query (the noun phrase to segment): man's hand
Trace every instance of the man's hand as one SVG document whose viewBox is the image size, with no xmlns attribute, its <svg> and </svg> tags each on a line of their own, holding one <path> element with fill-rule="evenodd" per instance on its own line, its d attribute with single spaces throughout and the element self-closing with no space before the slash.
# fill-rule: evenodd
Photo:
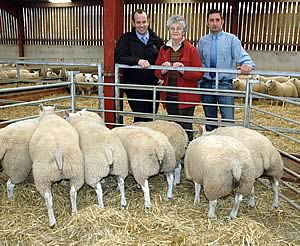
<svg viewBox="0 0 300 246">
<path fill-rule="evenodd" d="M 175 62 L 174 64 L 173 62 L 173 67 L 184 67 L 184 65 L 180 62 Z M 177 71 L 183 75 L 184 73 L 184 71 Z"/>
<path fill-rule="evenodd" d="M 252 67 L 246 64 L 243 64 L 240 68 L 241 71 L 243 75 L 248 75 L 252 69 Z"/>
<path fill-rule="evenodd" d="M 171 63 L 167 61 L 167 62 L 162 63 L 162 66 L 172 66 L 172 64 Z M 164 75 L 170 70 L 161 70 L 161 74 Z"/>
<path fill-rule="evenodd" d="M 140 59 L 138 62 L 138 66 L 139 64 L 142 68 L 146 68 L 150 66 L 150 62 L 149 64 L 148 60 L 146 60 Z"/>
</svg>

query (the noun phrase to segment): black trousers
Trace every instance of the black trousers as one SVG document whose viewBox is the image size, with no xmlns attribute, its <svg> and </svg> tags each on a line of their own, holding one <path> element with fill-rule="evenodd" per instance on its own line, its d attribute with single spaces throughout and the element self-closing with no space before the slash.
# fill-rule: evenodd
<svg viewBox="0 0 300 246">
<path fill-rule="evenodd" d="M 127 98 L 132 100 L 128 100 L 130 107 L 133 113 L 134 112 L 148 113 L 152 114 L 153 112 L 153 93 L 152 91 L 134 90 L 126 90 L 125 92 L 127 96 Z M 150 118 L 138 117 L 134 117 L 134 122 L 141 122 L 152 121 L 152 119 Z M 159 92 L 158 94 L 157 92 L 156 97 L 157 102 L 155 104 L 155 114 L 157 113 L 159 105 Z M 137 101 L 133 99 L 141 99 L 152 100 L 150 101 Z"/>
<path fill-rule="evenodd" d="M 173 115 L 192 116 L 194 115 L 195 106 L 183 109 L 179 109 L 178 104 L 176 103 L 166 103 L 166 109 L 168 114 Z M 191 141 L 192 141 L 194 136 L 193 129 L 193 125 L 192 123 L 184 122 L 175 122 L 181 125 L 185 130 L 189 130 L 187 131 L 186 131 L 190 142 Z M 177 99 L 167 97 L 166 101 L 167 100 L 174 101 Z"/>
</svg>

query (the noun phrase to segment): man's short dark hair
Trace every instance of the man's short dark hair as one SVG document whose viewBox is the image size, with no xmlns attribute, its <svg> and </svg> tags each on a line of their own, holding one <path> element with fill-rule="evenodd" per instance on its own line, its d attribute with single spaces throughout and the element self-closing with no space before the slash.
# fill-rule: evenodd
<svg viewBox="0 0 300 246">
<path fill-rule="evenodd" d="M 132 20 L 134 23 L 135 19 L 135 15 L 136 13 L 140 14 L 145 13 L 148 19 L 148 17 L 146 11 L 142 9 L 138 9 L 134 11 L 132 15 Z"/>
<path fill-rule="evenodd" d="M 213 9 L 209 10 L 209 11 L 207 15 L 207 20 L 208 20 L 210 15 L 213 14 L 219 14 L 221 18 L 221 19 L 225 19 L 224 18 L 221 11 L 217 9 Z"/>
</svg>

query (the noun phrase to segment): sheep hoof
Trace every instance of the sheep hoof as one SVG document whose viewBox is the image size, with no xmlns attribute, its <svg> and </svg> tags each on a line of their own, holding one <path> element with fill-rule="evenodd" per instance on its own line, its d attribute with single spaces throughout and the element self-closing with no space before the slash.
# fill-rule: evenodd
<svg viewBox="0 0 300 246">
<path fill-rule="evenodd" d="M 230 221 L 234 219 L 235 218 L 233 218 L 230 216 L 232 215 L 226 217 L 227 222 L 228 221 Z"/>
<path fill-rule="evenodd" d="M 237 215 L 233 213 L 232 213 L 228 216 L 228 220 L 230 220 L 235 219 Z"/>
<path fill-rule="evenodd" d="M 166 199 L 168 201 L 173 200 L 173 196 L 167 196 Z"/>
<path fill-rule="evenodd" d="M 51 221 L 49 222 L 49 226 L 50 228 L 54 228 L 56 224 L 56 220 Z"/>
<path fill-rule="evenodd" d="M 248 202 L 247 205 L 248 208 L 254 208 L 255 207 L 255 203 L 253 202 Z"/>
<path fill-rule="evenodd" d="M 209 219 L 216 219 L 217 218 L 216 215 L 210 215 L 209 213 L 208 218 Z"/>
<path fill-rule="evenodd" d="M 278 207 L 278 204 L 272 204 L 273 209 L 278 209 L 279 205 Z"/>
</svg>

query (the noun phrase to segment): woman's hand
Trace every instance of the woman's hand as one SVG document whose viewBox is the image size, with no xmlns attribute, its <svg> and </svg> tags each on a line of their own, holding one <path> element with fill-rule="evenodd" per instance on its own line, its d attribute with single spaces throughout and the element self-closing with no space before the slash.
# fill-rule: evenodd
<svg viewBox="0 0 300 246">
<path fill-rule="evenodd" d="M 162 63 L 162 66 L 169 66 L 169 67 L 173 65 L 171 63 L 167 61 L 167 62 Z M 161 70 L 161 74 L 164 75 L 170 70 L 167 70 L 163 69 L 165 70 Z"/>
<path fill-rule="evenodd" d="M 160 79 L 159 78 L 158 85 L 161 86 L 162 86 L 164 82 L 164 80 Z"/>
<path fill-rule="evenodd" d="M 184 65 L 180 62 L 175 62 L 174 64 L 173 62 L 173 67 L 184 67 Z M 177 71 L 180 73 L 183 75 L 184 75 L 184 71 Z"/>
</svg>

